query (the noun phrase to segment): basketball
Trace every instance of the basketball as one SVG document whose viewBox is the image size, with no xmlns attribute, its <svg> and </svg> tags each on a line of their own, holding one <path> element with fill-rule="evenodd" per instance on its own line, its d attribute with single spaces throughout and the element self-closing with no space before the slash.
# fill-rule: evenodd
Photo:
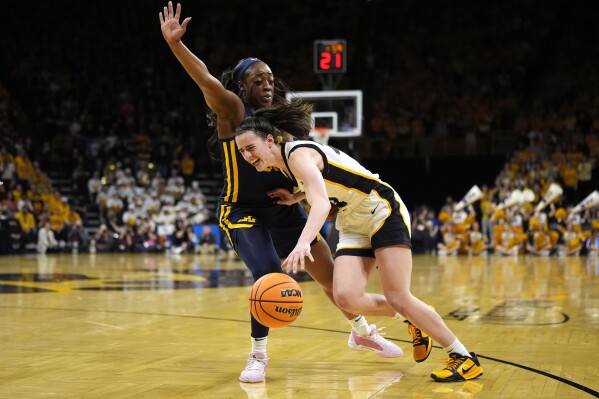
<svg viewBox="0 0 599 399">
<path fill-rule="evenodd" d="M 255 319 L 263 325 L 272 328 L 281 328 L 287 326 L 298 318 L 303 307 L 303 294 L 301 289 L 297 282 L 291 277 L 282 273 L 269 273 L 256 281 L 251 288 L 249 300 L 250 310 Z"/>
</svg>

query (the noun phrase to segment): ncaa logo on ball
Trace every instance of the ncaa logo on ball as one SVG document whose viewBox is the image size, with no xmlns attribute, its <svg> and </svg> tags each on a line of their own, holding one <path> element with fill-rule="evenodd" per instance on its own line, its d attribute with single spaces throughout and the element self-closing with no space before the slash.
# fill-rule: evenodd
<svg viewBox="0 0 599 399">
<path fill-rule="evenodd" d="M 302 297 L 302 293 L 301 290 L 293 289 L 281 289 L 280 292 L 282 298 L 289 297 Z"/>
</svg>

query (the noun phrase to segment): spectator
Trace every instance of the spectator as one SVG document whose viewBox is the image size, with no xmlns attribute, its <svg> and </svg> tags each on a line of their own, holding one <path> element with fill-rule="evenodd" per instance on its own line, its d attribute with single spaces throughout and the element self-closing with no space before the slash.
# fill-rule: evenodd
<svg viewBox="0 0 599 399">
<path fill-rule="evenodd" d="M 199 238 L 198 243 L 198 248 L 200 253 L 205 254 L 209 254 L 216 253 L 217 249 L 216 244 L 216 237 L 212 230 L 211 226 L 208 224 L 204 224 L 202 227 L 202 232 Z"/>
<path fill-rule="evenodd" d="M 577 165 L 578 177 L 578 189 L 576 194 L 575 202 L 579 202 L 587 195 L 592 191 L 593 185 L 593 169 L 595 165 L 595 159 L 587 156 L 585 156 L 581 162 Z"/>
<path fill-rule="evenodd" d="M 134 226 L 138 224 L 138 220 L 140 219 L 140 208 L 136 207 L 134 203 L 129 203 L 128 208 L 123 214 L 122 217 L 122 224 L 130 226 Z"/>
<path fill-rule="evenodd" d="M 114 244 L 118 234 L 115 233 L 108 229 L 107 225 L 103 222 L 99 227 L 94 237 L 96 252 L 111 252 L 116 249 Z"/>
<path fill-rule="evenodd" d="M 13 250 L 12 245 L 12 241 L 10 227 L 8 221 L 8 211 L 5 209 L 0 209 L 0 255 L 6 255 L 10 254 Z"/>
<path fill-rule="evenodd" d="M 557 245 L 558 253 L 559 256 L 579 256 L 584 245 L 585 239 L 585 235 L 573 228 L 573 226 L 569 223 L 568 223 L 562 239 L 560 244 Z"/>
<path fill-rule="evenodd" d="M 18 221 L 21 228 L 21 235 L 19 248 L 19 252 L 24 252 L 27 244 L 36 242 L 37 232 L 37 228 L 35 219 L 33 214 L 28 206 L 24 206 L 21 211 L 16 212 L 15 217 Z"/>
<path fill-rule="evenodd" d="M 68 243 L 74 253 L 78 252 L 82 248 L 87 248 L 89 245 L 89 238 L 87 233 L 84 228 L 81 220 L 79 219 L 73 223 L 72 227 L 68 234 Z"/>
<path fill-rule="evenodd" d="M 69 231 L 69 227 L 66 219 L 60 208 L 55 208 L 51 214 L 49 220 L 52 229 L 54 233 L 54 236 L 59 243 L 61 248 L 65 246 L 68 238 Z"/>
<path fill-rule="evenodd" d="M 547 226 L 541 223 L 538 218 L 531 218 L 529 222 L 529 229 L 528 240 L 526 244 L 526 253 L 529 254 L 539 256 L 548 256 L 552 249 L 550 237 L 547 231 Z"/>
<path fill-rule="evenodd" d="M 16 167 L 14 163 L 14 158 L 11 153 L 7 151 L 5 147 L 0 147 L 0 178 L 4 183 L 4 190 L 8 191 L 11 190 L 11 184 L 10 184 L 16 175 Z"/>
<path fill-rule="evenodd" d="M 441 239 L 437 244 L 437 251 L 438 255 L 447 256 L 454 256 L 458 254 L 458 251 L 462 243 L 460 235 L 454 233 L 454 224 L 452 220 L 450 215 L 446 212 L 442 211 L 439 216 L 439 220 L 442 222 L 442 226 L 440 228 L 440 235 Z"/>
<path fill-rule="evenodd" d="M 468 233 L 467 247 L 467 251 L 469 255 L 482 256 L 486 256 L 489 247 L 488 242 L 488 238 L 481 232 L 479 223 L 475 221 L 472 225 L 472 230 Z"/>
<path fill-rule="evenodd" d="M 152 155 L 152 159 L 156 166 L 157 171 L 162 177 L 166 179 L 170 174 L 171 157 L 167 149 L 166 145 L 161 144 L 156 151 Z"/>
<path fill-rule="evenodd" d="M 96 203 L 96 199 L 102 187 L 102 185 L 100 177 L 100 172 L 96 170 L 95 172 L 94 170 L 92 177 L 88 180 L 87 185 L 89 195 L 89 199 L 91 203 Z"/>
<path fill-rule="evenodd" d="M 414 254 L 419 254 L 430 253 L 434 249 L 433 238 L 431 237 L 432 223 L 428 218 L 428 210 L 426 207 L 422 207 L 414 212 L 412 223 L 412 250 Z"/>
<path fill-rule="evenodd" d="M 194 159 L 190 156 L 188 151 L 184 151 L 181 158 L 180 162 L 181 174 L 185 183 L 185 187 L 189 187 L 191 182 L 193 179 L 194 175 L 195 163 Z"/>
<path fill-rule="evenodd" d="M 117 237 L 118 242 L 117 247 L 119 252 L 134 252 L 135 248 L 135 245 L 138 241 L 138 239 L 136 231 L 135 226 L 130 226 L 125 225 L 122 228 L 118 238 Z"/>
<path fill-rule="evenodd" d="M 3 210 L 4 212 L 5 222 L 9 233 L 10 239 L 9 241 L 10 245 L 10 253 L 16 253 L 21 250 L 22 246 L 22 237 L 23 233 L 19 221 L 15 217 L 14 208 L 8 207 Z"/>
<path fill-rule="evenodd" d="M 124 204 L 122 199 L 115 193 L 111 195 L 110 195 L 107 201 L 107 208 L 108 216 L 109 218 L 113 216 L 118 218 L 119 217 L 120 217 L 122 212 L 124 208 Z"/>
<path fill-rule="evenodd" d="M 176 254 L 179 254 L 185 252 L 194 252 L 194 245 L 196 238 L 189 224 L 183 220 L 177 219 L 175 222 L 175 231 L 172 236 L 172 242 L 171 251 Z"/>
<path fill-rule="evenodd" d="M 107 227 L 108 229 L 115 237 L 117 239 L 119 238 L 123 230 L 116 217 L 116 216 L 112 215 L 109 219 L 107 223 Z"/>
<path fill-rule="evenodd" d="M 561 177 L 563 181 L 563 187 L 562 187 L 564 191 L 563 196 L 570 202 L 574 202 L 576 198 L 576 193 L 578 185 L 578 170 L 571 161 L 566 161 L 562 167 L 560 173 Z"/>
<path fill-rule="evenodd" d="M 143 221 L 137 229 L 137 234 L 135 235 L 134 252 L 161 252 L 163 248 L 159 241 L 158 237 L 152 229 L 151 225 L 147 221 Z"/>
<path fill-rule="evenodd" d="M 179 175 L 179 171 L 173 168 L 171 176 L 167 179 L 167 183 L 165 189 L 166 193 L 172 195 L 173 199 L 172 205 L 184 195 L 186 185 L 183 177 Z"/>
<path fill-rule="evenodd" d="M 592 223 L 592 228 L 591 233 L 589 237 L 586 241 L 584 245 L 587 251 L 589 256 L 595 257 L 599 256 L 599 219 L 595 219 Z"/>
<path fill-rule="evenodd" d="M 44 254 L 48 251 L 55 251 L 58 247 L 58 243 L 55 238 L 54 233 L 50 226 L 50 222 L 46 219 L 41 226 L 38 233 L 37 248 L 37 252 L 40 254 Z"/>
<path fill-rule="evenodd" d="M 16 167 L 16 171 L 17 177 L 19 184 L 23 187 L 23 191 L 26 191 L 30 189 L 30 182 L 33 176 L 33 166 L 30 160 L 24 152 L 25 151 L 20 150 L 15 157 L 14 160 Z"/>
</svg>

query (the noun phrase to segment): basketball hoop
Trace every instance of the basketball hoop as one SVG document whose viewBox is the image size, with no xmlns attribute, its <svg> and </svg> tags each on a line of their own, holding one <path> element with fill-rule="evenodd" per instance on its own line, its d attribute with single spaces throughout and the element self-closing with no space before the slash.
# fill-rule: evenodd
<svg viewBox="0 0 599 399">
<path fill-rule="evenodd" d="M 313 141 L 325 144 L 327 144 L 330 137 L 337 139 L 350 139 L 350 147 L 352 144 L 352 139 L 362 136 L 362 114 L 363 110 L 362 101 L 362 90 L 326 90 L 320 91 L 290 92 L 286 93 L 286 99 L 291 102 L 294 101 L 303 101 L 312 104 L 313 108 L 311 112 L 312 128 L 310 135 Z"/>
<path fill-rule="evenodd" d="M 323 145 L 327 145 L 328 144 L 329 136 L 332 130 L 331 128 L 323 127 L 313 127 L 310 134 L 313 140 L 314 141 Z"/>
</svg>

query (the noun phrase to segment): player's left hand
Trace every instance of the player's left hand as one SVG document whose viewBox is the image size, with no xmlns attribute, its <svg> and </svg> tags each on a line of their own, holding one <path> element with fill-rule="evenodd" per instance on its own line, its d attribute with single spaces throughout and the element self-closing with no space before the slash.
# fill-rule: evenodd
<svg viewBox="0 0 599 399">
<path fill-rule="evenodd" d="M 267 195 L 274 200 L 276 204 L 285 205 L 291 205 L 295 203 L 294 195 L 288 190 L 284 188 L 276 188 L 271 190 L 267 191 Z"/>
<path fill-rule="evenodd" d="M 305 258 L 308 257 L 312 263 L 314 259 L 311 253 L 310 244 L 299 244 L 299 242 L 282 264 L 282 268 L 286 270 L 288 274 L 290 271 L 294 274 L 298 272 L 298 266 L 301 271 L 305 270 Z"/>
</svg>

